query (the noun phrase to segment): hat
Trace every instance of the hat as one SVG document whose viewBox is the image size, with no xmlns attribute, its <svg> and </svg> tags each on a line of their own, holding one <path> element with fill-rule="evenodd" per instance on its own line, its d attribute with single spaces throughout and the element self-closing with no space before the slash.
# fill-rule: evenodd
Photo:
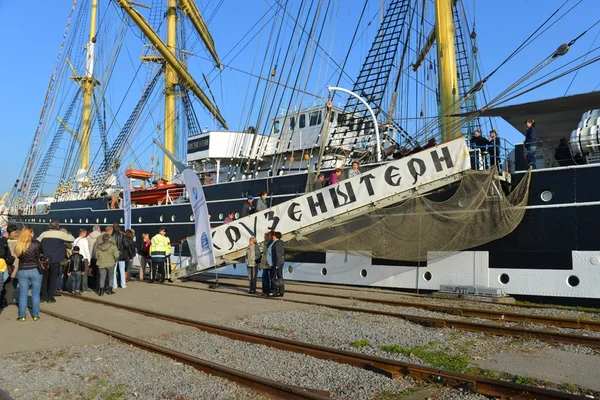
<svg viewBox="0 0 600 400">
<path fill-rule="evenodd" d="M 166 232 L 167 232 L 167 228 L 166 227 L 162 227 L 159 229 L 159 233 L 160 232 L 164 230 Z"/>
<path fill-rule="evenodd" d="M 253 195 L 248 195 L 247 199 L 250 200 L 252 200 L 254 198 Z"/>
</svg>

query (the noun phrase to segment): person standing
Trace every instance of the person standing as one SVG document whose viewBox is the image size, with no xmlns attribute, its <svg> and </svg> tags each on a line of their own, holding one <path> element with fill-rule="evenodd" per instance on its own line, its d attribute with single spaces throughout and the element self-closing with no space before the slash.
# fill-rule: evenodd
<svg viewBox="0 0 600 400">
<path fill-rule="evenodd" d="M 325 177 L 323 173 L 320 173 L 317 177 L 317 178 L 313 184 L 313 190 L 316 190 L 314 191 L 321 189 L 325 186 Z"/>
<path fill-rule="evenodd" d="M 355 177 L 361 174 L 360 170 L 359 169 L 359 162 L 357 161 L 353 161 L 352 164 L 352 166 L 350 170 L 348 170 L 347 177 L 348 179 L 351 178 Z"/>
<path fill-rule="evenodd" d="M 76 295 L 81 295 L 82 282 L 82 278 L 85 273 L 85 263 L 84 256 L 80 254 L 80 250 L 79 246 L 74 246 L 72 250 L 73 251 L 69 261 L 68 269 L 67 274 L 71 278 L 72 286 L 72 293 Z M 88 242 L 84 240 L 85 244 Z"/>
<path fill-rule="evenodd" d="M 111 237 L 108 233 L 104 233 L 100 239 L 101 243 L 96 243 L 92 256 L 96 261 L 99 273 L 99 279 L 97 292 L 99 296 L 103 295 L 105 291 L 109 295 L 115 294 L 114 293 L 111 283 L 113 281 L 113 277 L 116 264 L 120 257 L 120 253 L 116 246 L 113 242 Z M 103 289 L 108 282 L 107 290 Z"/>
<path fill-rule="evenodd" d="M 4 260 L 6 265 L 5 270 L 0 272 L 0 309 L 5 307 L 9 304 L 7 299 L 12 299 L 13 292 L 12 288 L 11 275 L 12 275 L 15 262 L 17 262 L 11 251 L 9 243 L 12 232 L 16 231 L 17 229 L 16 225 L 7 225 L 7 228 L 0 237 L 0 258 Z"/>
<path fill-rule="evenodd" d="M 149 252 L 151 244 L 150 238 L 148 233 L 142 233 L 141 255 L 140 272 L 139 279 L 143 281 L 145 276 L 145 270 L 147 265 L 151 263 L 150 253 Z"/>
<path fill-rule="evenodd" d="M 89 242 L 87 238 L 88 237 L 86 229 L 80 229 L 78 239 L 77 237 L 72 245 L 80 248 L 79 253 L 83 258 L 84 273 L 81 277 L 81 290 L 85 292 L 92 291 L 89 289 L 88 282 L 89 268 L 91 260 L 91 254 L 89 246 Z"/>
<path fill-rule="evenodd" d="M 531 119 L 527 119 L 525 123 L 527 127 L 524 144 L 526 149 L 526 159 L 528 163 L 532 169 L 537 169 L 536 160 L 536 156 L 535 152 L 537 147 L 537 130 L 535 126 L 535 120 Z"/>
<path fill-rule="evenodd" d="M 96 225 L 92 228 L 92 232 L 87 236 L 88 246 L 89 252 L 91 257 L 88 269 L 88 288 L 93 287 L 97 289 L 98 281 L 98 273 L 95 261 L 96 260 L 92 257 L 94 253 L 94 247 L 98 238 L 102 235 L 100 226 Z"/>
<path fill-rule="evenodd" d="M 36 321 L 40 319 L 39 315 L 40 309 L 40 291 L 44 277 L 38 270 L 38 261 L 43 249 L 39 241 L 33 239 L 33 230 L 29 227 L 25 227 L 21 231 L 15 247 L 15 254 L 19 260 L 19 269 L 17 273 L 20 289 L 17 321 L 24 322 L 26 319 L 26 314 L 28 302 L 28 295 L 29 289 L 31 286 L 32 300 L 32 306 L 31 315 L 33 320 Z"/>
<path fill-rule="evenodd" d="M 160 283 L 164 283 L 165 277 L 165 270 L 164 266 L 167 254 L 170 250 L 169 240 L 166 236 L 167 230 L 165 227 L 161 227 L 158 233 L 151 239 L 150 254 L 152 261 L 152 265 L 150 282 L 159 281 Z"/>
<path fill-rule="evenodd" d="M 489 145 L 488 145 L 487 149 L 490 159 L 490 167 L 495 165 L 500 172 L 501 170 L 501 161 L 500 157 L 501 153 L 501 141 L 497 134 L 496 130 L 491 130 L 490 133 Z"/>
<path fill-rule="evenodd" d="M 226 224 L 230 223 L 234 220 L 234 216 L 236 214 L 232 211 L 228 213 L 228 214 L 225 218 L 223 223 Z"/>
<path fill-rule="evenodd" d="M 125 277 L 123 282 L 122 280 L 122 287 L 125 288 L 126 284 L 129 280 L 130 272 L 133 264 L 133 260 L 136 255 L 136 249 L 134 239 L 134 231 L 130 229 L 125 231 L 124 238 L 124 249 L 126 261 L 125 268 Z"/>
<path fill-rule="evenodd" d="M 271 243 L 272 252 L 271 259 L 273 268 L 271 273 L 272 277 L 272 281 L 273 295 L 281 298 L 284 294 L 284 282 L 283 278 L 284 256 L 284 245 L 281 239 L 282 235 L 281 232 L 275 232 L 273 235 L 272 245 Z"/>
<path fill-rule="evenodd" d="M 248 273 L 249 285 L 249 289 L 248 293 L 252 294 L 256 294 L 257 272 L 258 266 L 260 262 L 261 255 L 260 250 L 255 237 L 251 237 L 249 240 L 249 245 L 247 249 L 246 256 L 246 264 Z"/>
<path fill-rule="evenodd" d="M 487 146 L 489 145 L 489 141 L 481 135 L 481 131 L 477 129 L 473 133 L 470 142 L 471 148 L 475 151 L 472 153 L 471 160 L 472 168 L 478 170 L 487 168 L 486 156 L 487 154 Z"/>
<path fill-rule="evenodd" d="M 7 305 L 11 303 L 16 304 L 17 300 L 15 297 L 15 293 L 17 289 L 18 285 L 18 276 L 19 260 L 15 253 L 15 249 L 20 233 L 19 229 L 11 232 L 8 240 L 8 244 L 10 252 L 14 259 L 8 282 L 7 285 L 5 281 L 4 292 L 5 293 L 4 297 L 7 301 Z"/>
<path fill-rule="evenodd" d="M 271 291 L 271 266 L 268 261 L 269 253 L 269 246 L 272 240 L 273 232 L 268 232 L 264 235 L 264 239 L 262 251 L 261 265 L 262 273 L 262 292 L 261 296 L 268 296 Z"/>
<path fill-rule="evenodd" d="M 247 200 L 243 205 L 240 217 L 242 218 L 247 216 L 251 214 L 255 211 L 253 204 L 253 199 L 255 198 L 251 195 L 248 195 Z"/>
<path fill-rule="evenodd" d="M 262 211 L 267 209 L 268 208 L 267 203 L 267 193 L 263 191 L 258 194 L 258 199 L 257 197 L 255 208 L 256 212 Z"/>
<path fill-rule="evenodd" d="M 342 171 L 340 168 L 336 168 L 332 174 L 331 174 L 328 182 L 328 186 L 335 184 L 339 182 Z"/>
<path fill-rule="evenodd" d="M 71 245 L 74 240 L 73 236 L 65 232 L 60 231 L 58 221 L 52 220 L 49 225 L 49 230 L 42 233 L 38 239 L 41 244 L 43 250 L 43 254 L 51 258 L 48 270 L 44 273 L 41 291 L 41 301 L 51 303 L 57 302 L 54 298 L 55 289 L 57 288 L 57 280 L 61 264 L 64 262 L 66 254 L 66 245 Z"/>
<path fill-rule="evenodd" d="M 119 226 L 116 222 L 113 226 L 113 230 L 112 237 L 120 253 L 119 259 L 115 266 L 115 270 L 114 277 L 112 285 L 113 289 L 117 289 L 117 287 L 126 288 L 125 279 L 125 270 L 127 259 L 127 250 L 125 247 L 125 239 L 124 235 L 121 231 Z M 119 287 L 118 282 L 120 285 Z"/>
</svg>

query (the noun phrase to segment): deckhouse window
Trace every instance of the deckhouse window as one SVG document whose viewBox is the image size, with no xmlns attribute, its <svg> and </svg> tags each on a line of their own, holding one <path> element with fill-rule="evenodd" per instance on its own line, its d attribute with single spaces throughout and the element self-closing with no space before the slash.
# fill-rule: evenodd
<svg viewBox="0 0 600 400">
<path fill-rule="evenodd" d="M 290 130 L 293 130 L 295 127 L 296 123 L 296 119 L 293 115 L 290 119 L 290 125 L 289 123 Z"/>
<path fill-rule="evenodd" d="M 335 118 L 335 115 L 336 113 L 332 111 L 330 115 L 330 123 L 333 123 Z"/>
<path fill-rule="evenodd" d="M 299 118 L 299 128 L 304 128 L 306 125 L 306 116 L 305 114 L 301 114 Z"/>
<path fill-rule="evenodd" d="M 275 119 L 273 127 L 273 132 L 274 134 L 278 134 L 280 131 L 280 121 Z"/>
<path fill-rule="evenodd" d="M 314 111 L 316 112 L 311 112 L 309 118 L 309 126 L 314 126 L 318 124 L 321 124 L 321 111 Z"/>
</svg>

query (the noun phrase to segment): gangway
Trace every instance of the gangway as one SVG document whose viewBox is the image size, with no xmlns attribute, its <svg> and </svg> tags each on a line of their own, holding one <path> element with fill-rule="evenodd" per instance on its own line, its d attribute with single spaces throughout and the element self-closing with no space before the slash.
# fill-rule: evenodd
<svg viewBox="0 0 600 400">
<path fill-rule="evenodd" d="M 256 237 L 259 243 L 263 241 L 265 233 L 272 231 L 282 232 L 282 240 L 287 241 L 323 230 L 376 210 L 402 202 L 412 197 L 421 196 L 460 180 L 464 173 L 471 168 L 468 148 L 463 138 L 458 138 L 401 159 L 390 162 L 338 183 L 298 197 L 264 210 L 222 225 L 211 230 L 216 265 L 200 267 L 192 263 L 186 268 L 175 269 L 172 275 L 178 279 L 201 272 L 214 267 L 233 263 L 244 257 L 250 236 Z"/>
</svg>

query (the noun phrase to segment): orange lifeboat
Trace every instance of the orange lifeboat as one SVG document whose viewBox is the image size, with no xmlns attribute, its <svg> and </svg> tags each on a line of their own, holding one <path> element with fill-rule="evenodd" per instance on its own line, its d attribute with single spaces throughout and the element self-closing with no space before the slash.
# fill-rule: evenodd
<svg viewBox="0 0 600 400">
<path fill-rule="evenodd" d="M 152 178 L 153 175 L 152 172 L 142 170 L 138 170 L 130 168 L 129 168 L 125 170 L 125 176 L 131 179 L 139 179 L 144 180 Z"/>
<path fill-rule="evenodd" d="M 168 195 L 170 201 L 180 197 L 184 194 L 185 185 L 181 184 L 169 184 L 159 180 L 159 185 L 147 188 L 142 188 L 131 190 L 131 201 L 139 205 L 165 204 Z"/>
</svg>

